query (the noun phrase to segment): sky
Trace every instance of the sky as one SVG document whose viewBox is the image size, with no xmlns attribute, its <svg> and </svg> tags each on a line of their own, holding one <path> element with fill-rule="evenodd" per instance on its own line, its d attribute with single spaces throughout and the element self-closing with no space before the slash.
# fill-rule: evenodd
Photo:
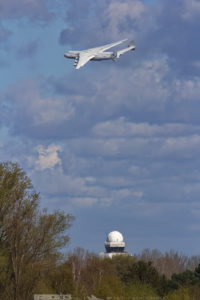
<svg viewBox="0 0 200 300">
<path fill-rule="evenodd" d="M 46 207 L 51 211 L 58 209 L 73 214 L 76 218 L 70 231 L 71 241 L 68 250 L 79 246 L 97 253 L 104 251 L 104 242 L 108 232 L 118 230 L 123 233 L 128 251 L 134 254 L 145 248 L 167 251 L 173 249 L 189 255 L 200 255 L 200 249 L 200 86 L 200 0 L 194 0 L 144 0 L 54 0 L 0 0 L 0 158 L 2 162 L 9 161 L 18 162 L 27 173 L 41 198 L 41 207 Z M 79 70 L 74 70 L 73 61 L 65 59 L 63 55 L 67 50 L 81 50 L 102 45 L 120 40 L 125 38 L 136 41 L 136 51 L 127 53 L 117 61 L 90 62 Z"/>
</svg>

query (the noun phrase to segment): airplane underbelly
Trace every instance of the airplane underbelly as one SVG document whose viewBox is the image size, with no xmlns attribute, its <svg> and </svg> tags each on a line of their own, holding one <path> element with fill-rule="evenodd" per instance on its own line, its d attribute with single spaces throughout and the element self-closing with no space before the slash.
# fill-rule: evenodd
<svg viewBox="0 0 200 300">
<path fill-rule="evenodd" d="M 96 61 L 107 60 L 111 59 L 113 57 L 109 54 L 98 54 L 100 55 L 95 55 L 94 59 L 93 57 L 92 60 Z"/>
<path fill-rule="evenodd" d="M 65 57 L 69 59 L 74 59 L 78 56 L 74 54 L 66 54 L 68 53 L 64 54 L 64 58 Z"/>
</svg>

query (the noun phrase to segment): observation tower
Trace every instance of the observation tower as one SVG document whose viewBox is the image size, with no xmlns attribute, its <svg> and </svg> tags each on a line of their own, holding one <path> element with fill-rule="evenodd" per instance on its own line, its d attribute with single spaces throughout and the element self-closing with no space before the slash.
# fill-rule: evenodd
<svg viewBox="0 0 200 300">
<path fill-rule="evenodd" d="M 127 252 L 125 252 L 125 244 L 123 236 L 119 231 L 113 231 L 109 233 L 105 242 L 105 246 L 106 252 L 104 253 L 100 253 L 100 256 L 103 257 L 109 257 L 111 258 L 116 255 L 127 255 Z"/>
</svg>

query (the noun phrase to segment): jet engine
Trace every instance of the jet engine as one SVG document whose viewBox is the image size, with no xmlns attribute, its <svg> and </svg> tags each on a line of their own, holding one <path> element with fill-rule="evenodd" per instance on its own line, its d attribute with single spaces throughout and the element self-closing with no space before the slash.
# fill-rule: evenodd
<svg viewBox="0 0 200 300">
<path fill-rule="evenodd" d="M 77 55 L 74 62 L 74 66 L 77 66 L 79 58 L 79 56 Z"/>
<path fill-rule="evenodd" d="M 118 57 L 117 52 L 116 51 L 112 53 L 112 60 L 115 61 Z"/>
</svg>

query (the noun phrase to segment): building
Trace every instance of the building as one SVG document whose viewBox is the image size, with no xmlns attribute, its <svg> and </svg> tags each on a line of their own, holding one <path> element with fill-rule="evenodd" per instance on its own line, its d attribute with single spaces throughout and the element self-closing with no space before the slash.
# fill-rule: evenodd
<svg viewBox="0 0 200 300">
<path fill-rule="evenodd" d="M 127 255 L 127 252 L 125 252 L 125 244 L 123 236 L 120 232 L 116 231 L 113 231 L 109 233 L 105 242 L 105 248 L 106 252 L 102 253 L 100 253 L 100 257 L 107 257 L 111 258 L 116 255 Z"/>
</svg>

